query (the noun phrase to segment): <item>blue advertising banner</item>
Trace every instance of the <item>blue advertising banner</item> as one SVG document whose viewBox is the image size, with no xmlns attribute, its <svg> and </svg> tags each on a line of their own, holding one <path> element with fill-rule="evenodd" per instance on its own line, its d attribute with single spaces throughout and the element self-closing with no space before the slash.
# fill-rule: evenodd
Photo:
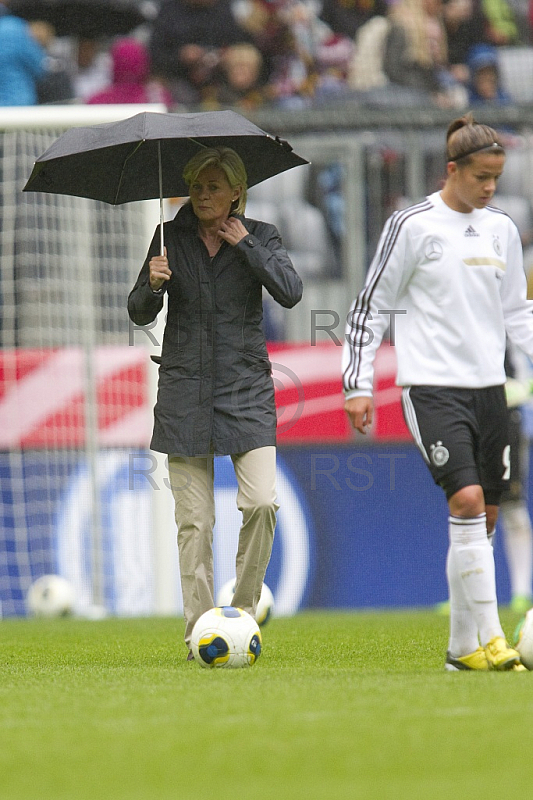
<svg viewBox="0 0 533 800">
<path fill-rule="evenodd" d="M 365 608 L 429 606 L 447 599 L 445 564 L 448 542 L 448 512 L 444 494 L 434 483 L 416 447 L 410 444 L 361 446 L 358 442 L 352 446 L 283 448 L 280 454 L 300 485 L 312 518 L 315 532 L 314 574 L 307 600 L 308 606 L 322 608 Z M 501 531 L 494 537 L 498 596 L 501 603 L 509 602 L 509 582 Z"/>
<path fill-rule="evenodd" d="M 379 608 L 428 606 L 446 599 L 447 506 L 442 491 L 435 486 L 417 449 L 409 444 L 364 445 L 353 445 L 281 447 L 278 451 L 278 497 L 280 504 L 274 550 L 265 580 L 274 593 L 278 613 L 291 614 L 301 608 Z M 0 454 L 1 517 L 0 550 L 0 610 L 3 616 L 26 614 L 25 596 L 31 581 L 45 573 L 57 572 L 74 581 L 81 604 L 91 603 L 90 479 L 85 461 L 78 453 L 60 450 Z M 109 613 L 125 615 L 154 613 L 153 517 L 152 512 L 153 486 L 147 469 L 132 469 L 132 454 L 126 449 L 112 449 L 99 454 L 99 503 L 105 579 L 105 604 Z M 240 517 L 235 501 L 236 483 L 230 458 L 216 459 L 215 591 L 233 576 Z M 494 541 L 499 602 L 509 602 L 509 581 L 501 533 Z M 168 536 L 175 540 L 171 493 L 165 486 L 163 495 L 168 501 Z M 134 458 L 153 459 L 149 451 L 139 451 Z"/>
</svg>

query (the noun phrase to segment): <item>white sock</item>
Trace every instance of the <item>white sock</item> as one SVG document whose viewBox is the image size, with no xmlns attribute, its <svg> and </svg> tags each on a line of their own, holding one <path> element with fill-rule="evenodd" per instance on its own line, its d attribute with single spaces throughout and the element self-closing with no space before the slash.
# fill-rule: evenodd
<svg viewBox="0 0 533 800">
<path fill-rule="evenodd" d="M 474 652 L 479 646 L 477 623 L 470 609 L 461 578 L 455 563 L 455 553 L 450 543 L 448 551 L 446 566 L 450 605 L 450 632 L 448 649 L 452 656 L 459 657 Z"/>
<path fill-rule="evenodd" d="M 503 503 L 500 510 L 500 517 L 503 524 L 505 549 L 509 570 L 512 596 L 519 595 L 531 596 L 533 580 L 533 535 L 530 517 L 527 509 L 523 501 Z"/>
<path fill-rule="evenodd" d="M 462 584 L 465 598 L 478 630 L 480 642 L 484 646 L 495 636 L 504 636 L 499 617 L 497 605 L 494 559 L 493 551 L 487 536 L 486 515 L 482 514 L 474 518 L 449 517 L 450 549 L 452 553 L 450 568 L 454 576 L 454 582 L 458 577 Z"/>
</svg>

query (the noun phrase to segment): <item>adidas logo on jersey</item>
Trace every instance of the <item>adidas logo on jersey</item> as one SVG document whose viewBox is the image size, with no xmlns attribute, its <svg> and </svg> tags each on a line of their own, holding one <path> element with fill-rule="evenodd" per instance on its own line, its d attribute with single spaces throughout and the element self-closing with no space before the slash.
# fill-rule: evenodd
<svg viewBox="0 0 533 800">
<path fill-rule="evenodd" d="M 472 225 L 469 225 L 466 230 L 464 235 L 467 237 L 478 237 L 480 234 L 476 232 Z"/>
</svg>

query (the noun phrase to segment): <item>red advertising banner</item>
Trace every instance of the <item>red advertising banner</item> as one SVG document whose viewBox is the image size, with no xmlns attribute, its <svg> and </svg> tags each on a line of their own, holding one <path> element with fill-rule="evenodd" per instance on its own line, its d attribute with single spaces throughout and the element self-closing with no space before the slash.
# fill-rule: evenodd
<svg viewBox="0 0 533 800">
<path fill-rule="evenodd" d="M 85 404 L 88 385 L 97 398 L 98 444 L 102 447 L 147 446 L 151 436 L 152 410 L 148 387 L 148 356 L 144 347 L 106 346 L 95 349 L 90 371 L 82 348 L 38 349 L 20 349 L 0 352 L 0 449 L 83 447 L 86 434 Z M 269 345 L 278 412 L 278 443 L 347 442 L 354 436 L 343 408 L 341 380 L 341 348 L 332 341 L 313 345 L 306 343 Z M 375 422 L 369 438 L 380 440 L 410 440 L 400 407 L 400 389 L 395 386 L 396 361 L 393 347 L 384 343 L 378 352 L 375 368 Z"/>
<path fill-rule="evenodd" d="M 333 342 L 315 344 L 279 344 L 269 346 L 269 354 L 272 362 L 278 412 L 278 439 L 280 443 L 317 442 L 348 442 L 355 436 L 344 410 L 341 376 L 341 360 L 342 348 Z M 403 441 L 412 439 L 403 419 L 400 400 L 402 390 L 395 385 L 396 359 L 393 346 L 385 342 L 379 349 L 375 362 L 374 423 L 369 439 Z"/>
</svg>

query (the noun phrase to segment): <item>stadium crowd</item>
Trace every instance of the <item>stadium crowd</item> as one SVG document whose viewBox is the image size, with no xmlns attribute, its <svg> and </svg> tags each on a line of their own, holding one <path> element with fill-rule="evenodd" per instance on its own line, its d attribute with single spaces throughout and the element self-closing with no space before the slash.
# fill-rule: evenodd
<svg viewBox="0 0 533 800">
<path fill-rule="evenodd" d="M 300 109 L 341 102 L 390 104 L 403 106 L 432 104 L 442 108 L 460 108 L 479 103 L 503 104 L 513 99 L 499 86 L 499 52 L 502 47 L 532 48 L 533 2 L 526 0 L 162 0 L 138 5 L 146 10 L 146 22 L 118 36 L 59 36 L 48 19 L 22 18 L 16 0 L 0 0 L 0 106 L 51 103 L 163 102 L 171 110 L 210 110 L 229 107 L 251 110 L 264 106 L 287 109 Z"/>
</svg>

